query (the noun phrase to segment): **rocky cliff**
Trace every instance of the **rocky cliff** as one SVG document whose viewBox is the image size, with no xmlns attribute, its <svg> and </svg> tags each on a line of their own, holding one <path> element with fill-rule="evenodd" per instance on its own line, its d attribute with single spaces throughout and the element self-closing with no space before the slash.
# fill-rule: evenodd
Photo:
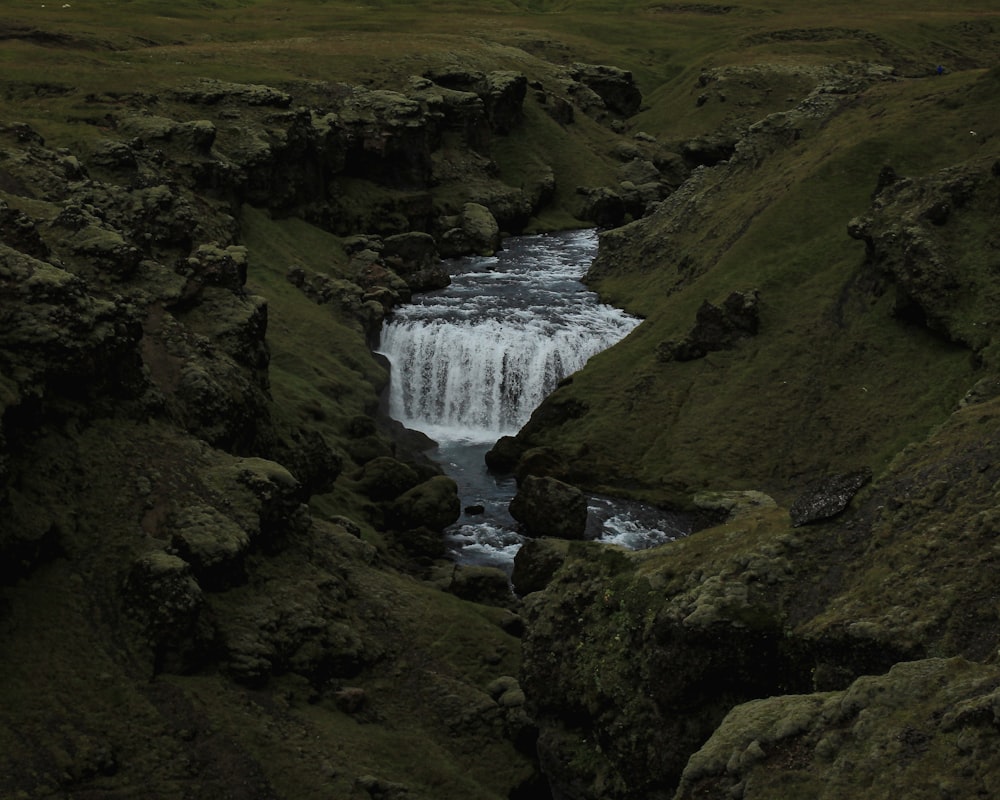
<svg viewBox="0 0 1000 800">
<path fill-rule="evenodd" d="M 746 6 L 669 5 L 593 18 L 542 14 L 483 33 L 481 19 L 434 14 L 432 31 L 383 37 L 386 15 L 331 34 L 311 4 L 279 27 L 298 39 L 245 31 L 284 12 L 264 3 L 234 9 L 185 8 L 128 37 L 112 19 L 99 31 L 67 3 L 61 21 L 3 22 L 0 35 L 23 58 L 0 83 L 6 104 L 0 128 L 0 795 L 5 797 L 562 798 L 989 796 L 997 791 L 995 539 L 998 406 L 995 221 L 1000 210 L 995 34 L 988 19 L 934 21 L 935 48 L 956 70 L 934 76 L 900 35 L 805 20 L 790 26 Z M 392 307 L 448 280 L 438 257 L 496 250 L 504 234 L 586 224 L 607 227 L 589 283 L 646 320 L 631 337 L 566 382 L 490 460 L 522 478 L 525 524 L 537 538 L 519 557 L 512 595 L 503 574 L 442 561 L 442 530 L 460 513 L 454 484 L 420 454 L 428 443 L 379 413 L 387 371 L 369 350 Z M 580 490 L 567 483 L 697 512 L 703 531 L 640 554 L 551 538 L 579 533 Z M 331 79 L 324 62 L 374 30 L 355 80 Z M 721 30 L 738 37 L 733 64 L 715 65 Z"/>
<path fill-rule="evenodd" d="M 940 157 L 913 175 L 862 167 L 867 158 L 884 156 L 879 132 L 852 118 L 907 87 L 876 87 L 885 77 L 839 89 L 827 84 L 791 112 L 771 115 L 736 136 L 724 160 L 701 168 L 647 218 L 606 234 L 590 282 L 650 315 L 620 351 L 556 390 L 517 437 L 502 447 L 514 469 L 729 514 L 729 521 L 648 553 L 620 553 L 581 544 L 524 556 L 529 588 L 522 683 L 540 729 L 539 754 L 558 796 L 574 798 L 812 797 L 989 796 L 997 786 L 1000 734 L 989 712 L 998 684 L 992 509 L 996 501 L 997 391 L 994 221 L 1000 211 L 995 121 L 981 105 L 998 81 L 995 70 L 971 77 L 961 112 L 992 121 L 986 146 L 976 130 L 953 134 Z M 788 183 L 790 165 L 829 146 L 818 174 Z M 860 169 L 871 176 L 863 187 L 837 187 L 835 173 Z M 738 186 L 741 206 L 729 207 Z"/>
</svg>

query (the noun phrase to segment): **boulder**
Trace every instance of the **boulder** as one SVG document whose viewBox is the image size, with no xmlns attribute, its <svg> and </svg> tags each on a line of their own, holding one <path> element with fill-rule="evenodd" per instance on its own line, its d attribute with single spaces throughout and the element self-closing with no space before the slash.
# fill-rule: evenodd
<svg viewBox="0 0 1000 800">
<path fill-rule="evenodd" d="M 191 567 L 200 584 L 207 589 L 222 589 L 245 583 L 246 577 L 243 567 L 244 557 L 250 545 L 250 535 L 234 521 L 213 507 L 202 504 L 179 508 L 172 516 L 169 526 L 171 532 L 171 545 L 176 551 Z"/>
<path fill-rule="evenodd" d="M 421 479 L 416 470 L 410 465 L 388 456 L 380 456 L 369 461 L 360 469 L 356 479 L 356 486 L 359 491 L 374 501 L 380 502 L 393 500 L 420 483 Z"/>
<path fill-rule="evenodd" d="M 639 111 L 642 100 L 642 95 L 635 83 L 631 72 L 612 66 L 577 63 L 572 66 L 571 73 L 573 79 L 585 85 L 600 97 L 605 107 L 614 114 L 623 117 L 630 117 Z"/>
<path fill-rule="evenodd" d="M 439 475 L 421 483 L 405 492 L 394 500 L 386 511 L 386 521 L 389 526 L 398 530 L 406 530 L 425 527 L 438 532 L 457 521 L 461 514 L 461 505 L 455 481 L 447 476 Z"/>
<path fill-rule="evenodd" d="M 436 241 L 430 234 L 415 231 L 388 236 L 384 239 L 381 256 L 384 263 L 403 279 L 413 292 L 423 292 L 444 288 L 450 284 L 450 277 L 445 267 L 441 264 Z"/>
<path fill-rule="evenodd" d="M 845 510 L 857 492 L 873 479 L 871 468 L 864 468 L 856 471 L 829 476 L 815 482 L 795 500 L 789 509 L 791 520 L 795 527 L 832 518 Z"/>
<path fill-rule="evenodd" d="M 560 566 L 565 562 L 567 555 L 566 541 L 553 539 L 530 539 L 523 544 L 515 556 L 511 582 L 517 595 L 522 596 L 545 589 Z"/>
<path fill-rule="evenodd" d="M 494 567 L 457 564 L 451 573 L 450 580 L 446 587 L 447 591 L 465 600 L 485 605 L 501 607 L 511 607 L 516 601 L 511 589 L 509 580 L 506 573 Z"/>
<path fill-rule="evenodd" d="M 695 324 L 685 339 L 680 342 L 670 341 L 661 343 L 657 351 L 657 359 L 663 362 L 674 361 L 688 361 L 702 358 L 710 352 L 732 348 L 741 341 L 756 335 L 760 326 L 759 305 L 759 293 L 755 290 L 739 292 L 732 292 L 720 307 L 706 300 L 698 310 Z"/>
<path fill-rule="evenodd" d="M 578 187 L 576 192 L 580 199 L 580 205 L 576 213 L 579 218 L 587 220 L 602 228 L 613 228 L 622 225 L 625 220 L 626 209 L 624 200 L 619 192 L 606 187 Z"/>
<path fill-rule="evenodd" d="M 480 255 L 491 255 L 500 248 L 501 241 L 499 224 L 489 209 L 482 204 L 469 202 L 464 204 L 456 227 L 446 231 L 442 236 L 439 244 L 443 257 L 451 257 L 472 253 Z"/>
<path fill-rule="evenodd" d="M 502 473 L 509 473 L 513 471 L 524 449 L 515 437 L 510 435 L 501 437 L 485 455 L 485 463 L 490 470 Z"/>
<path fill-rule="evenodd" d="M 185 671 L 197 665 L 206 655 L 206 645 L 210 632 L 201 619 L 205 604 L 201 588 L 195 579 L 190 565 L 180 557 L 156 550 L 139 557 L 133 564 L 123 589 L 123 600 L 126 614 L 138 624 L 145 640 L 152 649 L 154 672 L 171 671 Z"/>
<path fill-rule="evenodd" d="M 509 506 L 510 513 L 521 525 L 525 533 L 530 536 L 551 536 L 567 539 L 582 539 L 585 532 L 588 513 L 586 496 L 577 488 L 551 477 L 538 477 L 529 475 L 520 484 L 517 492 Z"/>
</svg>

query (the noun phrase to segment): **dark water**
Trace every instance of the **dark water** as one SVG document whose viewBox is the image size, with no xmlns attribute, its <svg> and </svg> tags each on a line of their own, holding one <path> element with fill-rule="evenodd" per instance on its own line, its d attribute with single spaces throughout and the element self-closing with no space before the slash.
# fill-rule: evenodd
<svg viewBox="0 0 1000 800">
<path fill-rule="evenodd" d="M 500 436 L 515 434 L 560 380 L 584 366 L 590 357 L 626 337 L 640 321 L 602 303 L 580 281 L 597 251 L 597 233 L 588 230 L 509 239 L 497 256 L 458 259 L 448 263 L 453 283 L 446 289 L 421 295 L 413 303 L 397 309 L 383 331 L 380 350 L 391 363 L 390 414 L 406 426 L 424 432 L 439 444 L 430 454 L 458 484 L 463 507 L 482 506 L 482 513 L 467 514 L 446 533 L 459 561 L 509 568 L 523 539 L 506 508 L 516 489 L 513 477 L 492 475 L 482 458 Z M 589 536 L 633 548 L 649 547 L 688 533 L 682 518 L 654 508 L 596 497 L 590 499 Z"/>
</svg>

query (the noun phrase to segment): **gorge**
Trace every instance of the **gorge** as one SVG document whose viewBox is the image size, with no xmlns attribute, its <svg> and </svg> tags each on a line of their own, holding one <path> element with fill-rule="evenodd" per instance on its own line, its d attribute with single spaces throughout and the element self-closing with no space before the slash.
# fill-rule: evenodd
<svg viewBox="0 0 1000 800">
<path fill-rule="evenodd" d="M 356 3 L 254 0 L 42 5 L 17 0 L 1 13 L 0 113 L 0 798 L 551 800 L 993 797 L 1000 793 L 998 578 L 1000 219 L 1000 15 L 982 2 L 884 4 L 766 2 L 719 5 L 630 2 Z M 611 310 L 582 314 L 611 324 L 615 344 L 539 391 L 527 416 L 490 411 L 488 457 L 511 491 L 536 487 L 535 533 L 518 552 L 518 595 L 497 563 L 449 557 L 450 536 L 469 519 L 457 482 L 423 453 L 428 441 L 383 413 L 391 375 L 373 347 L 399 353 L 391 335 L 448 283 L 442 258 L 506 259 L 522 235 L 544 234 L 574 251 L 596 226 L 599 246 L 585 283 Z M 641 551 L 555 536 L 582 495 L 667 509 L 697 520 L 697 532 Z M 489 362 L 481 345 L 461 374 L 469 378 Z M 401 398 L 396 416 L 408 423 L 424 412 Z M 518 357 L 550 337 L 530 330 Z M 503 374 L 511 403 L 530 394 Z"/>
</svg>

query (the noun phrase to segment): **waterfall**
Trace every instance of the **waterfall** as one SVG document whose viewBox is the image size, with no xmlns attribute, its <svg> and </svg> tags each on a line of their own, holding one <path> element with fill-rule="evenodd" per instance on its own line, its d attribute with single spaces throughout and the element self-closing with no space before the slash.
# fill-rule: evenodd
<svg viewBox="0 0 1000 800">
<path fill-rule="evenodd" d="M 616 343 L 634 328 L 638 320 L 602 303 L 579 282 L 596 252 L 596 235 L 592 230 L 510 240 L 497 256 L 459 259 L 452 266 L 452 285 L 447 289 L 422 295 L 414 303 L 398 309 L 384 327 L 380 348 L 391 364 L 390 415 L 412 428 L 418 429 L 437 439 L 461 439 L 486 442 L 517 431 L 561 379 L 583 367 L 590 357 Z"/>
<path fill-rule="evenodd" d="M 446 540 L 460 562 L 494 566 L 511 572 L 514 556 L 523 540 L 507 507 L 516 488 L 513 476 L 495 476 L 486 469 L 483 455 L 500 436 L 515 433 L 560 380 L 584 366 L 590 357 L 623 339 L 640 321 L 604 304 L 579 281 L 596 253 L 597 237 L 593 230 L 507 239 L 504 250 L 492 257 L 459 259 L 449 264 L 453 283 L 446 289 L 421 295 L 412 303 L 397 309 L 384 327 L 379 351 L 391 362 L 389 414 L 409 427 L 423 431 L 439 443 L 432 455 L 457 483 L 464 506 L 479 509 L 446 530 Z M 649 547 L 687 534 L 691 522 L 667 511 L 620 500 L 590 497 L 588 537 L 636 548 Z"/>
</svg>

